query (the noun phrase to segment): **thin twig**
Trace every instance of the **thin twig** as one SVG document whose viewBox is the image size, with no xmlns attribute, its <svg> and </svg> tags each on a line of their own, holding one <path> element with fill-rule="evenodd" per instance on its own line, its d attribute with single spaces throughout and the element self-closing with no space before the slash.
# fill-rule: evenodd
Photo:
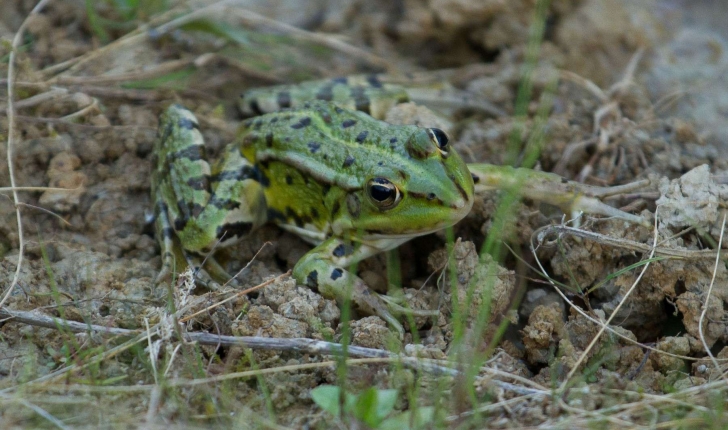
<svg viewBox="0 0 728 430">
<path fill-rule="evenodd" d="M 722 373 L 720 365 L 712 353 L 709 346 L 706 341 L 703 330 L 703 325 L 705 317 L 709 308 L 709 302 L 714 284 L 720 261 L 720 252 L 724 235 L 726 220 L 726 215 L 724 215 L 719 241 L 717 248 L 715 263 L 710 284 L 706 296 L 705 302 L 699 320 L 698 326 L 700 339 L 706 352 L 722 379 L 724 379 L 728 384 L 728 381 Z"/>
<path fill-rule="evenodd" d="M 259 350 L 292 351 L 304 354 L 321 355 L 341 355 L 345 347 L 341 344 L 305 338 L 277 338 L 234 336 L 228 336 L 202 332 L 182 333 L 183 341 L 215 346 L 236 346 Z M 0 308 L 0 317 L 31 325 L 55 329 L 63 328 L 75 332 L 91 332 L 121 336 L 136 336 L 121 346 L 130 347 L 131 342 L 135 343 L 149 339 L 148 331 L 115 328 L 76 322 L 53 317 L 33 312 L 15 311 Z M 346 347 L 347 356 L 374 359 L 381 359 L 400 362 L 408 367 L 431 374 L 456 376 L 460 374 L 460 370 L 448 366 L 453 364 L 443 360 L 436 360 L 405 356 L 383 350 L 350 345 Z M 503 389 L 521 395 L 534 395 L 545 396 L 551 394 L 547 389 L 525 378 L 492 368 L 480 368 L 481 371 L 491 375 L 523 383 L 526 387 L 494 379 L 493 383 Z M 38 383 L 59 376 L 59 370 L 34 381 Z M 122 351 L 117 348 L 106 352 L 117 354 Z M 149 331 L 156 333 L 156 326 Z M 63 373 L 72 370 L 67 368 Z M 97 358 L 91 362 L 99 362 Z"/>
<path fill-rule="evenodd" d="M 7 85 L 8 100 L 7 105 L 8 130 L 7 147 L 7 156 L 8 172 L 12 189 L 16 187 L 14 160 L 15 109 L 13 103 L 15 94 L 13 82 L 15 77 L 15 57 L 16 53 L 19 48 L 22 36 L 31 18 L 40 12 L 43 8 L 51 0 L 40 0 L 25 19 L 14 36 L 8 62 Z M 5 294 L 0 302 L 1 309 L 12 293 L 18 282 L 23 261 L 24 245 L 24 237 L 23 232 L 22 219 L 19 202 L 18 192 L 13 189 L 13 198 L 17 221 L 19 247 L 18 254 L 18 259 L 15 273 L 9 286 Z"/>
</svg>

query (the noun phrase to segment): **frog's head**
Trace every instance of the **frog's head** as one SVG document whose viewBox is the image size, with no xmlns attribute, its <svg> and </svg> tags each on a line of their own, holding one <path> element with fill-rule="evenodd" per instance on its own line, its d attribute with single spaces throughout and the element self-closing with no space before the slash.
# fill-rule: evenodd
<svg viewBox="0 0 728 430">
<path fill-rule="evenodd" d="M 446 134 L 437 128 L 401 127 L 407 131 L 399 142 L 397 150 L 391 152 L 391 159 L 372 162 L 371 171 L 367 173 L 361 189 L 347 196 L 347 204 L 353 229 L 363 233 L 363 241 L 400 237 L 407 238 L 422 235 L 453 225 L 468 214 L 473 204 L 473 179 L 465 163 L 452 147 Z"/>
</svg>

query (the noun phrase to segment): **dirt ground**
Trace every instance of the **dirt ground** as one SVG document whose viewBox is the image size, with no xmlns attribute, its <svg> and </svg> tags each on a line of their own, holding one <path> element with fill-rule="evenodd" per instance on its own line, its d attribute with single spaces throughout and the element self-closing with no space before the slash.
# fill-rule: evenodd
<svg viewBox="0 0 728 430">
<path fill-rule="evenodd" d="M 396 411 L 410 410 L 416 405 L 438 407 L 437 428 L 480 428 L 484 422 L 496 428 L 655 425 L 682 427 L 722 421 L 725 393 L 718 388 L 728 355 L 728 269 L 715 261 L 728 194 L 727 97 L 728 8 L 719 1 L 552 0 L 304 1 L 246 2 L 226 9 L 220 3 L 196 2 L 128 10 L 109 0 L 88 9 L 83 1 L 51 1 L 28 22 L 15 61 L 15 129 L 12 159 L 16 186 L 70 188 L 21 192 L 24 256 L 18 279 L 4 306 L 96 326 L 134 330 L 163 326 L 158 336 L 124 346 L 127 339 L 97 332 L 77 333 L 7 319 L 0 328 L 0 420 L 4 427 L 116 428 L 120 426 L 345 428 L 362 424 L 354 416 L 334 418 L 315 405 L 309 392 L 320 384 L 345 384 L 355 392 L 371 387 L 401 389 Z M 396 106 L 388 121 L 427 124 L 442 120 L 466 162 L 502 164 L 522 163 L 529 147 L 541 145 L 535 168 L 592 185 L 611 186 L 649 178 L 649 187 L 607 201 L 654 223 L 654 227 L 588 216 L 579 224 L 562 224 L 562 213 L 547 202 L 519 201 L 501 228 L 501 192 L 479 196 L 471 213 L 449 233 L 441 232 L 412 240 L 398 249 L 404 298 L 412 309 L 440 310 L 436 318 L 418 317 L 404 322 L 408 333 L 400 340 L 379 317 L 355 314 L 346 326 L 339 305 L 283 275 L 311 248 L 304 241 L 271 225 L 264 227 L 233 248 L 220 251 L 231 273 L 249 264 L 235 290 L 216 294 L 181 283 L 172 289 L 153 285 L 162 261 L 151 223 L 150 168 L 158 115 L 171 102 L 180 102 L 197 113 L 211 155 L 233 139 L 238 118 L 234 100 L 242 90 L 279 83 L 380 71 L 396 77 L 443 69 L 436 78 L 489 104 L 493 109 L 457 109 L 446 121 L 419 106 Z M 235 336 L 313 339 L 389 351 L 462 370 L 466 362 L 482 364 L 481 372 L 467 377 L 387 362 L 335 367 L 324 363 L 331 355 L 312 352 L 182 343 L 173 333 L 180 330 Z M 0 156 L 8 154 L 7 77 L 11 40 L 36 3 L 28 0 L 0 1 Z M 0 208 L 0 284 L 5 292 L 13 284 L 21 241 L 12 196 Z M 387 259 L 381 254 L 358 264 L 359 275 L 376 291 L 387 291 Z M 302 368 L 227 379 L 225 374 L 286 366 Z M 180 324 L 169 324 L 172 303 L 185 317 L 203 311 Z M 543 41 L 532 22 L 544 3 Z M 10 186 L 8 166 L 0 163 L 0 186 Z M 277 278 L 249 295 L 234 293 Z M 198 385 L 188 382 L 213 377 L 223 379 Z M 222 296 L 234 298 L 210 309 Z M 57 424 L 29 404 L 60 420 Z M 553 398 L 551 389 L 568 387 Z"/>
</svg>

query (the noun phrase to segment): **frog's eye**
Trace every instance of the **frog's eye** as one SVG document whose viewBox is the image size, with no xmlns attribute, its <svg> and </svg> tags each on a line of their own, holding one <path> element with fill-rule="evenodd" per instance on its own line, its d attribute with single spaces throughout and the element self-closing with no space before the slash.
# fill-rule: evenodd
<svg viewBox="0 0 728 430">
<path fill-rule="evenodd" d="M 449 139 L 446 133 L 440 129 L 434 128 L 429 128 L 428 133 L 431 139 L 444 155 L 446 155 L 449 149 L 448 142 L 449 144 Z"/>
<path fill-rule="evenodd" d="M 367 185 L 368 193 L 373 203 L 381 209 L 386 210 L 395 207 L 401 199 L 401 194 L 397 187 L 387 179 L 381 178 L 372 178 Z"/>
</svg>

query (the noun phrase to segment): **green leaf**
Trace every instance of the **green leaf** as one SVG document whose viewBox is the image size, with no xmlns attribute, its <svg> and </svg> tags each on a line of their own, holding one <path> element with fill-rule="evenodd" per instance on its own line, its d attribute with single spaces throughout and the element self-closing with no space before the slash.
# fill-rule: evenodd
<svg viewBox="0 0 728 430">
<path fill-rule="evenodd" d="M 394 409 L 397 400 L 398 394 L 398 390 L 392 389 L 387 389 L 385 390 L 377 390 L 377 404 L 376 415 L 382 420 L 388 416 Z"/>
<path fill-rule="evenodd" d="M 310 391 L 311 397 L 316 404 L 324 410 L 337 417 L 341 416 L 340 401 L 340 387 L 329 385 L 322 385 Z"/>
<path fill-rule="evenodd" d="M 371 387 L 359 394 L 353 409 L 353 416 L 365 423 L 370 427 L 374 428 L 377 427 L 381 420 L 377 415 L 377 391 L 375 387 Z"/>
<path fill-rule="evenodd" d="M 148 79 L 133 81 L 129 81 L 122 84 L 122 88 L 139 89 L 156 89 L 160 88 L 175 89 L 181 90 L 186 88 L 187 84 L 187 79 L 195 72 L 194 68 L 189 68 L 171 72 L 164 75 Z"/>
<path fill-rule="evenodd" d="M 197 20 L 186 24 L 180 28 L 186 31 L 197 31 L 209 34 L 243 45 L 247 45 L 251 43 L 249 35 L 250 33 L 238 27 L 228 25 L 223 23 L 207 20 Z"/>
<path fill-rule="evenodd" d="M 417 409 L 415 416 L 413 417 L 411 411 L 407 411 L 385 420 L 378 426 L 378 430 L 404 430 L 424 428 L 433 422 L 435 409 L 432 407 L 422 407 Z"/>
</svg>

